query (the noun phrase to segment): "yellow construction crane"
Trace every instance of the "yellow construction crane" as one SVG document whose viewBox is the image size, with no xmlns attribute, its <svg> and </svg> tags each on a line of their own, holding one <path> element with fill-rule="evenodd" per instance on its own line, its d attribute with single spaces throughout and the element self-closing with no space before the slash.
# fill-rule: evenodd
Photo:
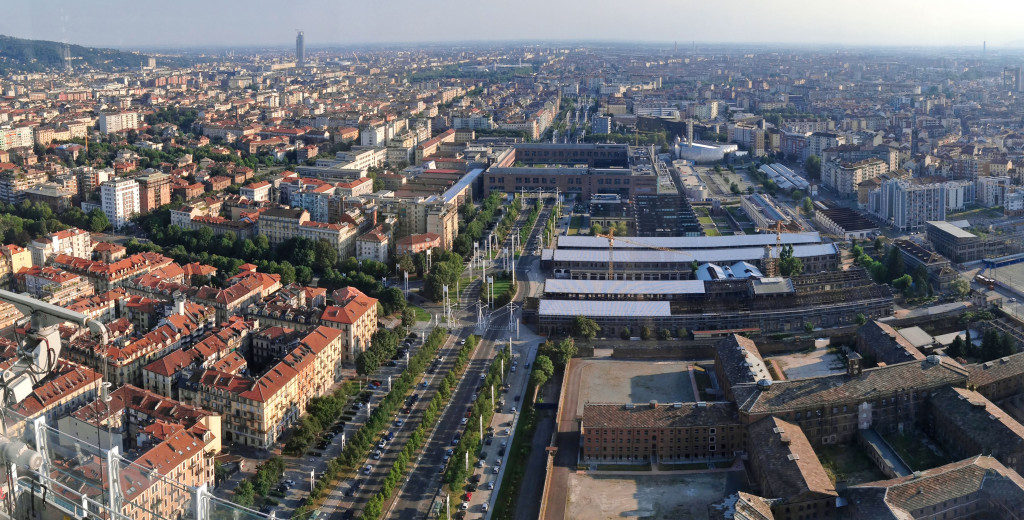
<svg viewBox="0 0 1024 520">
<path fill-rule="evenodd" d="M 655 246 L 638 241 L 632 240 L 622 237 L 615 237 L 612 231 L 607 234 L 597 234 L 593 236 L 607 238 L 609 242 L 609 263 L 607 279 L 614 279 L 614 259 L 613 255 L 614 247 L 614 241 L 617 240 L 643 248 L 656 250 L 679 254 L 687 255 L 692 259 L 693 255 L 685 251 L 662 247 Z"/>
</svg>

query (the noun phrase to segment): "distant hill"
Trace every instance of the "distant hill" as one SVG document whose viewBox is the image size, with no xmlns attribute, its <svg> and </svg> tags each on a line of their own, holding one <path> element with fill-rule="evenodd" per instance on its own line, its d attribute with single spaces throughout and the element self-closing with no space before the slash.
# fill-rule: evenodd
<svg viewBox="0 0 1024 520">
<path fill-rule="evenodd" d="M 63 43 L 40 40 L 29 40 L 0 35 L 0 72 L 16 71 L 37 72 L 62 68 L 64 64 L 63 55 Z M 69 45 L 70 53 L 73 59 L 73 64 L 76 68 L 86 65 L 96 69 L 109 70 L 139 67 L 148 56 L 110 49 L 86 47 L 75 45 Z"/>
</svg>

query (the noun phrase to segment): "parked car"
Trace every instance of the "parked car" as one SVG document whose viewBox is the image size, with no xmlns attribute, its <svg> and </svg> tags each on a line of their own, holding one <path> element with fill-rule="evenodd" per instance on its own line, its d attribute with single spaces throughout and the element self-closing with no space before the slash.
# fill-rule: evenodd
<svg viewBox="0 0 1024 520">
<path fill-rule="evenodd" d="M 397 419 L 394 423 L 395 426 L 398 427 L 402 427 L 404 424 L 404 420 L 402 419 Z"/>
<path fill-rule="evenodd" d="M 492 469 L 492 473 L 497 474 L 499 473 L 500 469 L 498 466 L 494 466 Z"/>
<path fill-rule="evenodd" d="M 363 474 L 366 475 L 370 475 L 372 471 L 372 466 L 369 464 L 368 464 L 364 466 L 363 470 Z"/>
<path fill-rule="evenodd" d="M 491 490 L 495 489 L 494 488 L 494 481 L 490 481 L 485 485 L 486 489 Z"/>
<path fill-rule="evenodd" d="M 461 425 L 466 425 L 468 422 L 468 418 L 464 417 L 463 417 L 460 422 Z"/>
<path fill-rule="evenodd" d="M 380 450 L 375 450 L 372 457 L 375 460 L 380 460 L 382 456 L 382 451 Z"/>
<path fill-rule="evenodd" d="M 481 507 L 483 512 L 487 512 L 489 508 L 488 503 L 484 502 Z"/>
</svg>

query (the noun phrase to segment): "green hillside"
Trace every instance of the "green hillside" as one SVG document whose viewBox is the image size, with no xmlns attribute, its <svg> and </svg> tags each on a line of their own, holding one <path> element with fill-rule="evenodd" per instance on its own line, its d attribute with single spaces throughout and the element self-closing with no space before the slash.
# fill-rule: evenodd
<svg viewBox="0 0 1024 520">
<path fill-rule="evenodd" d="M 63 68 L 62 44 L 58 42 L 39 40 L 29 40 L 0 35 L 0 72 L 15 71 L 25 71 L 36 72 Z M 70 51 L 75 69 L 87 65 L 92 68 L 103 70 L 111 70 L 127 68 L 139 68 L 147 56 L 117 50 L 69 45 Z"/>
</svg>

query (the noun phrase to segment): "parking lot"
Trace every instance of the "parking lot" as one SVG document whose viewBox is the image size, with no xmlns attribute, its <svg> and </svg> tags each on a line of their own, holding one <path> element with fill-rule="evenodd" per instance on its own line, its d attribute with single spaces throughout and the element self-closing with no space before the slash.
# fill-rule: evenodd
<svg viewBox="0 0 1024 520">
<path fill-rule="evenodd" d="M 674 361 L 653 362 L 647 361 L 588 360 L 583 368 L 578 399 L 578 414 L 582 414 L 585 403 L 646 403 L 653 400 L 661 402 L 691 402 L 696 401 L 687 368 L 691 363 Z"/>
</svg>

